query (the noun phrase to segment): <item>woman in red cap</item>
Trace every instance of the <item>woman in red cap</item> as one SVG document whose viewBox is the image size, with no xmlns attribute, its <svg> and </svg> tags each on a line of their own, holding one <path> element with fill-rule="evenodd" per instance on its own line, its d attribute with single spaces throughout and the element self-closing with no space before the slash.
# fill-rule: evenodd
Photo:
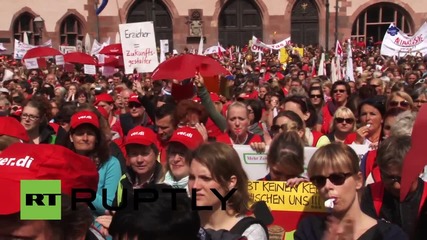
<svg viewBox="0 0 427 240">
<path fill-rule="evenodd" d="M 168 184 L 175 188 L 187 188 L 188 181 L 188 177 L 190 169 L 189 164 L 192 158 L 192 153 L 198 146 L 204 142 L 204 140 L 202 136 L 197 129 L 188 127 L 177 128 L 173 134 L 169 142 L 167 149 L 167 162 L 166 169 L 167 171 L 165 175 L 164 183 Z"/>
<path fill-rule="evenodd" d="M 98 216 L 104 214 L 106 209 L 103 205 L 104 202 L 111 206 L 114 199 L 117 186 L 122 173 L 119 161 L 111 155 L 105 135 L 101 130 L 101 125 L 98 116 L 92 111 L 83 110 L 76 113 L 72 116 L 70 124 L 71 125 L 67 140 L 65 144 L 68 148 L 81 155 L 89 157 L 97 165 L 99 176 L 99 180 L 96 198 L 93 203 L 96 209 L 95 216 Z M 107 199 L 103 199 L 103 190 L 106 190 L 106 195 Z"/>
<path fill-rule="evenodd" d="M 13 144 L 19 142 L 29 142 L 29 138 L 27 133 L 25 129 L 15 118 L 11 117 L 0 117 L 0 153 L 8 147 Z"/>
</svg>

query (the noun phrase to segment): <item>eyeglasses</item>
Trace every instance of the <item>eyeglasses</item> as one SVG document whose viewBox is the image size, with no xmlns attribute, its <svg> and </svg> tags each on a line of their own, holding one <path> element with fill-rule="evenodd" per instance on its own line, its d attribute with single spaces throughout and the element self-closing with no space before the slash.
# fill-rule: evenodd
<svg viewBox="0 0 427 240">
<path fill-rule="evenodd" d="M 379 87 L 380 85 L 371 84 L 369 85 L 375 88 Z"/>
<path fill-rule="evenodd" d="M 35 121 L 35 120 L 39 119 L 39 116 L 36 116 L 29 114 L 24 113 L 21 115 L 21 119 L 25 119 L 29 118 L 31 121 Z"/>
<path fill-rule="evenodd" d="M 397 176 L 391 175 L 388 174 L 383 171 L 379 171 L 381 172 L 381 176 L 383 180 L 384 181 L 386 182 L 397 183 L 395 182 L 400 183 L 401 181 L 401 176 Z"/>
<path fill-rule="evenodd" d="M 328 176 L 329 177 L 321 176 L 314 176 L 310 178 L 310 181 L 319 189 L 325 186 L 327 178 L 333 184 L 337 186 L 343 185 L 347 178 L 353 175 L 353 173 L 333 173 Z"/>
<path fill-rule="evenodd" d="M 337 93 L 344 93 L 347 91 L 343 89 L 337 89 L 332 92 Z"/>
<path fill-rule="evenodd" d="M 310 98 L 320 98 L 323 96 L 320 94 L 312 94 L 311 93 Z"/>
<path fill-rule="evenodd" d="M 350 118 L 343 118 L 338 117 L 334 119 L 336 120 L 335 121 L 338 123 L 343 123 L 345 122 L 349 124 L 353 124 L 354 123 L 354 119 Z"/>
<path fill-rule="evenodd" d="M 397 107 L 399 106 L 403 108 L 408 108 L 409 106 L 409 102 L 405 100 L 406 101 L 390 101 L 389 106 L 392 107 Z"/>
</svg>

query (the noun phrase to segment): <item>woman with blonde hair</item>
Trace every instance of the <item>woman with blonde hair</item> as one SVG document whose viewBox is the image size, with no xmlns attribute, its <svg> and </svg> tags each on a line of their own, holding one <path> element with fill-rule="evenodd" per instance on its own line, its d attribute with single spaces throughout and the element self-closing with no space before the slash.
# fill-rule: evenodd
<svg viewBox="0 0 427 240">
<path fill-rule="evenodd" d="M 332 142 L 341 142 L 347 144 L 352 144 L 356 140 L 357 134 L 355 133 L 356 129 L 356 119 L 353 113 L 349 108 L 345 107 L 341 107 L 336 110 L 334 115 L 333 120 L 330 127 L 330 133 L 321 137 L 318 145 L 322 146 Z"/>
<path fill-rule="evenodd" d="M 391 109 L 392 108 L 400 108 L 404 110 L 413 110 L 414 108 L 414 103 L 412 97 L 407 93 L 403 91 L 397 91 L 391 93 L 387 101 L 387 110 Z"/>
<path fill-rule="evenodd" d="M 321 216 L 309 216 L 303 219 L 299 224 L 294 236 L 296 240 L 340 239 L 349 239 L 368 240 L 381 239 L 385 240 L 404 239 L 408 239 L 405 233 L 397 226 L 382 220 L 378 220 L 371 217 L 362 212 L 359 201 L 363 187 L 363 175 L 359 167 L 359 158 L 352 148 L 347 145 L 340 143 L 332 143 L 318 149 L 312 157 L 308 166 L 308 174 L 311 182 L 315 185 L 319 192 L 321 197 L 331 203 L 328 208 L 330 213 L 329 217 Z"/>
<path fill-rule="evenodd" d="M 192 192 L 193 201 L 195 200 L 197 206 L 213 206 L 208 210 L 199 210 L 199 214 L 201 221 L 201 226 L 211 235 L 223 230 L 229 231 L 242 236 L 246 236 L 248 240 L 268 240 L 268 232 L 264 226 L 254 218 L 245 216 L 249 209 L 249 205 L 251 201 L 248 189 L 248 178 L 243 168 L 237 153 L 231 146 L 223 143 L 214 142 L 207 144 L 203 144 L 194 152 L 193 157 L 190 163 L 189 188 Z M 237 232 L 238 226 L 241 226 L 243 222 L 250 220 L 252 223 L 242 232 Z M 225 207 L 216 195 L 218 193 L 222 196 L 228 198 Z M 215 195 L 212 189 L 218 191 Z"/>
</svg>

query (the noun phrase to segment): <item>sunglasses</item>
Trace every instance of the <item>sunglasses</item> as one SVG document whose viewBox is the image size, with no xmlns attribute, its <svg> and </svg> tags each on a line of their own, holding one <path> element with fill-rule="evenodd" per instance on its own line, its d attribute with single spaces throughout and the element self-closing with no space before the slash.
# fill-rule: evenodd
<svg viewBox="0 0 427 240">
<path fill-rule="evenodd" d="M 391 101 L 389 104 L 390 107 L 397 107 L 399 106 L 405 108 L 409 107 L 409 102 L 407 101 Z"/>
<path fill-rule="evenodd" d="M 342 123 L 346 122 L 347 123 L 352 124 L 354 123 L 354 119 L 350 118 L 342 118 L 339 117 L 335 118 L 335 121 L 338 123 Z"/>
<path fill-rule="evenodd" d="M 325 186 L 327 178 L 330 182 L 335 185 L 338 186 L 343 185 L 347 178 L 348 178 L 354 174 L 352 173 L 333 173 L 328 176 L 329 177 L 321 176 L 314 176 L 310 178 L 310 181 L 319 189 Z"/>
<path fill-rule="evenodd" d="M 375 88 L 379 87 L 380 85 L 371 84 L 369 85 Z"/>
<path fill-rule="evenodd" d="M 341 89 L 337 89 L 332 92 L 337 93 L 344 93 L 347 91 L 342 89 Z"/>
<path fill-rule="evenodd" d="M 323 96 L 320 94 L 312 94 L 311 93 L 310 98 L 320 98 Z"/>
</svg>

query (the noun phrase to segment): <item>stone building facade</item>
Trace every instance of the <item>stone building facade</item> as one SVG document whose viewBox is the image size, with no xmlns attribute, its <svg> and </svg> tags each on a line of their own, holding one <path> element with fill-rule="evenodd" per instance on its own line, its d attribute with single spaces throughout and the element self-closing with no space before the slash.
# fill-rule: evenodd
<svg viewBox="0 0 427 240">
<path fill-rule="evenodd" d="M 25 31 L 29 37 L 29 43 L 37 45 L 51 38 L 54 47 L 61 45 L 74 45 L 88 33 L 92 41 L 97 38 L 101 43 L 110 37 L 114 43 L 119 24 L 142 21 L 154 21 L 157 43 L 162 39 L 169 39 L 170 50 L 175 49 L 181 51 L 185 48 L 197 48 L 202 34 L 205 41 L 205 47 L 216 45 L 219 41 L 223 46 L 232 45 L 246 45 L 253 35 L 268 43 L 279 41 L 291 36 L 292 42 L 304 44 L 318 44 L 332 48 L 336 39 L 341 40 L 350 37 L 364 37 L 373 36 L 375 41 L 380 41 L 391 22 L 407 33 L 414 33 L 427 19 L 427 4 L 418 0 L 354 0 L 193 0 L 109 0 L 107 6 L 100 14 L 96 16 L 96 9 L 102 0 L 22 0 L 18 1 L 4 0 L 0 9 L 0 42 L 7 48 L 9 53 L 13 51 L 14 39 L 22 40 Z M 42 28 L 37 28 L 34 22 L 36 17 L 41 17 L 43 21 Z"/>
</svg>

